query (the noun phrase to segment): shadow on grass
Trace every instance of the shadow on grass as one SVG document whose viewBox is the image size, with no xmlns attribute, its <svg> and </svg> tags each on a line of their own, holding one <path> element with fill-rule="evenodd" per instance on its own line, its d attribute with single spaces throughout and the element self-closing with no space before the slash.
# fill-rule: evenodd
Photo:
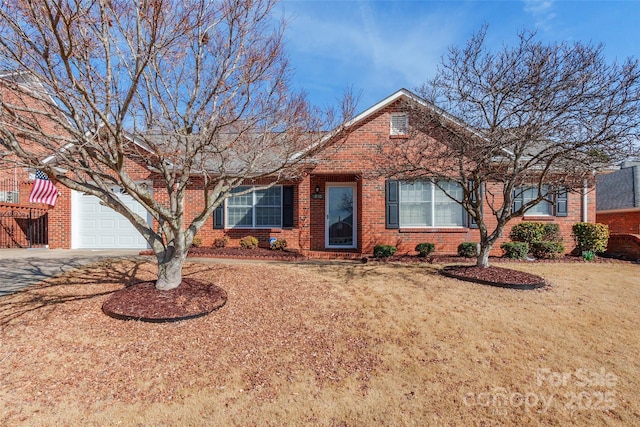
<svg viewBox="0 0 640 427">
<path fill-rule="evenodd" d="M 50 260 L 58 265 L 62 274 L 4 296 L 0 300 L 0 325 L 4 325 L 28 313 L 40 310 L 49 312 L 55 307 L 69 302 L 87 300 L 111 294 L 117 289 L 105 291 L 102 285 L 120 283 L 124 286 L 129 286 L 139 281 L 137 277 L 141 272 L 142 267 L 149 264 L 148 260 L 140 259 L 133 260 L 113 259 L 107 259 L 84 265 L 79 269 L 68 270 L 81 266 L 74 264 L 74 259 L 68 261 Z M 43 263 L 39 260 L 39 267 L 34 266 L 32 274 L 37 275 Z"/>
</svg>

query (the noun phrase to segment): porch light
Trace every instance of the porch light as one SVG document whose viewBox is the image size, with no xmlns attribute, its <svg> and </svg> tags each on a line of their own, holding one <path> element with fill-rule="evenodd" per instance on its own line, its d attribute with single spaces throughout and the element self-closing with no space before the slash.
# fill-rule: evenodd
<svg viewBox="0 0 640 427">
<path fill-rule="evenodd" d="M 319 192 L 321 191 L 319 184 L 315 186 L 315 191 L 311 196 L 312 199 L 323 199 L 323 195 Z"/>
</svg>

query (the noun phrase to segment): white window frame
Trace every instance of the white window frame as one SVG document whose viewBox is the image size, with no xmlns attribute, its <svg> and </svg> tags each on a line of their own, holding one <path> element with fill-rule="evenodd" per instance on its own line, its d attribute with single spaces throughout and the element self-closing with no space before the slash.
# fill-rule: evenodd
<svg viewBox="0 0 640 427">
<path fill-rule="evenodd" d="M 392 113 L 390 116 L 390 136 L 407 136 L 409 131 L 408 114 L 404 113 Z"/>
<path fill-rule="evenodd" d="M 283 217 L 283 194 L 282 185 L 270 187 L 265 190 L 277 189 L 279 189 L 280 197 L 280 202 L 279 206 L 274 205 L 258 206 L 256 192 L 266 189 L 258 188 L 254 186 L 243 186 L 237 187 L 243 189 L 242 191 L 252 188 L 251 192 L 242 196 L 251 196 L 251 203 L 250 207 L 251 211 L 252 221 L 252 225 L 233 225 L 229 224 L 229 207 L 234 207 L 233 205 L 229 206 L 229 200 L 235 196 L 230 196 L 225 202 L 225 228 L 234 229 L 259 229 L 282 228 Z M 280 215 L 279 224 L 267 225 L 257 225 L 257 207 L 279 207 L 280 211 Z M 242 206 L 249 206 L 247 205 L 239 205 Z"/>
<path fill-rule="evenodd" d="M 402 187 L 405 185 L 411 185 L 411 182 L 401 181 L 399 183 L 399 224 L 400 228 L 422 228 L 426 229 L 443 228 L 465 228 L 467 225 L 465 219 L 465 212 L 461 205 L 458 204 L 461 215 L 460 214 L 461 223 L 456 225 L 441 225 L 436 223 L 436 213 L 438 202 L 436 202 L 436 191 L 442 191 L 435 183 L 428 181 L 417 181 L 431 186 L 431 190 L 430 194 L 431 200 L 421 202 L 430 205 L 430 219 L 431 225 L 411 224 L 403 223 L 403 217 L 402 213 L 403 209 L 403 204 L 412 203 L 417 203 L 415 202 L 402 201 Z M 445 193 L 443 197 L 448 197 Z"/>
</svg>

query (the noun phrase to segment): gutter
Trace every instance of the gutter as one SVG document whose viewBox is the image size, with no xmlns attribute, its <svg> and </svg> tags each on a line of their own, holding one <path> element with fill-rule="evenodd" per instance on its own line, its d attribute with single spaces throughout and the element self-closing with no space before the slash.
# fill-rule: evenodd
<svg viewBox="0 0 640 427">
<path fill-rule="evenodd" d="M 588 184 L 586 179 L 583 184 L 582 193 L 582 222 L 588 222 Z"/>
</svg>

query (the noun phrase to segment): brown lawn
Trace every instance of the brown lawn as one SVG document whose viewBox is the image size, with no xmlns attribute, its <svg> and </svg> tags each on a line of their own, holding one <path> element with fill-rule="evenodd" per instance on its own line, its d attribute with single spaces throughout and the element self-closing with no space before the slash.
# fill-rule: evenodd
<svg viewBox="0 0 640 427">
<path fill-rule="evenodd" d="M 144 261 L 96 264 L 0 300 L 0 425 L 192 426 L 211 425 L 312 425 L 331 426 L 416 425 L 640 425 L 640 315 L 640 264 L 508 264 L 512 268 L 544 276 L 553 285 L 536 291 L 516 291 L 442 278 L 434 265 L 330 263 L 222 263 L 188 264 L 187 276 L 212 281 L 229 292 L 226 306 L 206 317 L 177 323 L 159 324 L 115 320 L 101 313 L 101 303 L 125 284 L 153 278 L 153 267 Z"/>
</svg>

